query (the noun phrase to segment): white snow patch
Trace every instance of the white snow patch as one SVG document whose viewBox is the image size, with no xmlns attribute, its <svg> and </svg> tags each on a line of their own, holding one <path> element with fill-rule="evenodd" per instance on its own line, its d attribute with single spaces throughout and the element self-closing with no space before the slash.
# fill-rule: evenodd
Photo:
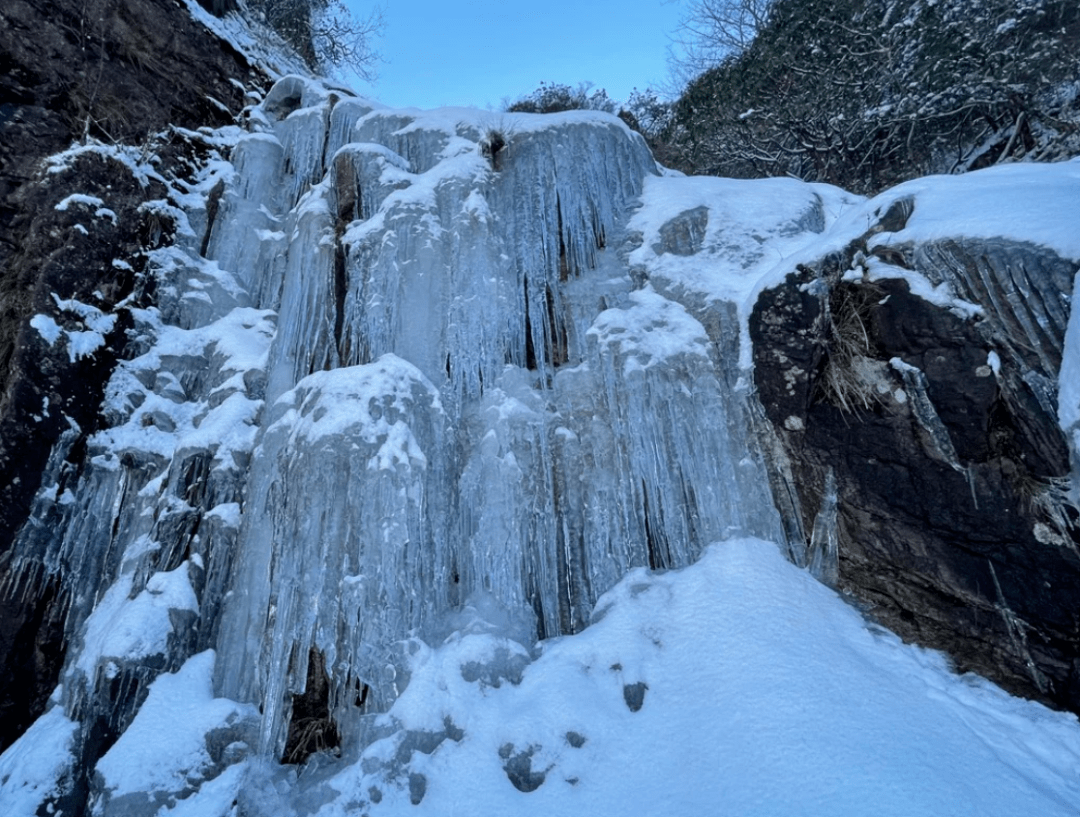
<svg viewBox="0 0 1080 817">
<path fill-rule="evenodd" d="M 0 756 L 0 799 L 5 817 L 37 817 L 46 799 L 59 793 L 59 781 L 75 762 L 72 752 L 73 742 L 78 727 L 77 723 L 67 718 L 59 705 L 54 707 L 36 720 L 25 733 Z"/>
<path fill-rule="evenodd" d="M 1080 261 L 1080 231 L 1076 230 L 1075 208 L 1066 203 L 1080 201 L 1080 164 L 1073 162 L 1048 163 L 1020 163 L 1000 165 L 956 176 L 929 176 L 898 185 L 869 202 L 866 207 L 885 212 L 893 201 L 914 195 L 914 210 L 904 229 L 896 233 L 882 233 L 867 242 L 871 248 L 879 244 L 906 242 L 925 243 L 948 238 L 1001 238 L 1032 243 L 1049 248 L 1064 258 Z"/>
<path fill-rule="evenodd" d="M 91 140 L 86 144 L 74 144 L 68 149 L 46 159 L 47 173 L 56 174 L 66 171 L 80 157 L 91 155 L 98 155 L 118 162 L 127 168 L 135 179 L 144 187 L 153 179 L 169 186 L 167 182 L 148 161 L 141 149 L 136 146 L 108 145 Z M 104 203 L 98 200 L 99 205 Z"/>
<path fill-rule="evenodd" d="M 29 322 L 30 326 L 37 330 L 43 339 L 51 346 L 64 334 L 64 330 L 58 325 L 54 319 L 46 315 L 38 313 Z"/>
<path fill-rule="evenodd" d="M 677 354 L 708 356 L 709 339 L 703 326 L 679 304 L 656 293 L 650 286 L 629 293 L 633 305 L 628 308 L 612 308 L 600 313 L 587 333 L 603 347 L 610 347 L 625 357 L 623 366 L 625 373 L 664 363 Z"/>
<path fill-rule="evenodd" d="M 91 357 L 97 350 L 105 345 L 105 338 L 101 333 L 92 331 L 67 331 L 69 358 L 72 363 L 85 357 Z"/>
<path fill-rule="evenodd" d="M 241 508 L 239 503 L 233 502 L 219 504 L 206 513 L 204 518 L 211 518 L 220 520 L 224 526 L 238 529 L 241 521 Z"/>
<path fill-rule="evenodd" d="M 1059 393 L 1058 414 L 1061 427 L 1067 430 L 1080 424 L 1080 273 L 1076 274 L 1071 300 L 1071 310 L 1064 341 L 1063 357 L 1059 374 Z"/>
<path fill-rule="evenodd" d="M 906 282 L 912 294 L 932 304 L 949 310 L 961 318 L 968 319 L 983 314 L 983 309 L 980 305 L 967 301 L 956 296 L 952 287 L 946 280 L 934 285 L 927 277 L 916 271 L 888 264 L 875 257 L 871 257 L 865 260 L 867 281 L 875 281 L 887 279 L 899 279 Z"/>
<path fill-rule="evenodd" d="M 263 402 L 244 395 L 244 373 L 264 370 L 269 347 L 274 334 L 274 313 L 240 306 L 213 323 L 190 329 L 163 325 L 156 310 L 132 310 L 136 320 L 157 337 L 149 351 L 133 360 L 120 362 L 106 389 L 105 408 L 128 420 L 95 435 L 95 442 L 117 453 L 134 450 L 169 458 L 179 449 L 202 448 L 214 452 L 218 465 L 233 466 L 232 454 L 250 451 L 257 431 L 256 424 Z M 170 385 L 163 362 L 175 358 L 215 361 L 221 382 L 214 389 L 215 395 L 225 397 L 212 405 L 198 400 L 185 400 L 180 384 L 173 377 Z M 158 382 L 157 392 L 142 385 L 147 379 Z M 228 273 L 222 273 L 223 286 L 234 283 Z"/>
<path fill-rule="evenodd" d="M 104 206 L 104 201 L 97 197 L 84 194 L 71 194 L 65 198 L 53 208 L 57 211 L 66 211 L 73 205 L 80 205 L 90 208 L 99 208 Z"/>
<path fill-rule="evenodd" d="M 416 367 L 392 354 L 385 354 L 374 363 L 314 373 L 302 379 L 294 389 L 281 396 L 276 405 L 285 412 L 270 428 L 289 428 L 290 442 L 301 441 L 311 443 L 325 437 L 340 436 L 355 432 L 367 443 L 379 443 L 380 449 L 369 463 L 369 469 L 393 468 L 397 463 L 425 467 L 426 459 L 406 423 L 399 419 L 391 423 L 385 415 L 385 406 L 391 407 L 407 417 L 416 392 L 425 395 L 433 411 L 442 411 L 438 391 Z"/>
<path fill-rule="evenodd" d="M 133 583 L 131 575 L 124 574 L 109 588 L 88 619 L 84 631 L 83 644 L 75 666 L 91 678 L 100 660 L 115 659 L 125 661 L 163 654 L 173 630 L 169 610 L 186 610 L 198 613 L 198 602 L 190 582 L 188 561 L 171 571 L 157 573 L 150 577 L 145 588 L 133 598 L 129 598 Z M 115 671 L 107 666 L 106 673 Z"/>
<path fill-rule="evenodd" d="M 213 765 L 207 746 L 207 735 L 214 729 L 230 725 L 242 718 L 254 718 L 257 714 L 254 707 L 214 696 L 212 685 L 215 651 L 207 650 L 188 659 L 176 673 L 161 675 L 151 684 L 148 695 L 133 722 L 120 738 L 98 762 L 96 767 L 113 797 L 140 792 L 180 792 L 199 780 Z M 207 784 L 195 803 L 217 802 L 224 789 L 234 794 L 239 773 L 235 771 L 217 786 Z M 180 811 L 169 811 L 168 814 L 193 814 L 192 805 Z"/>
</svg>

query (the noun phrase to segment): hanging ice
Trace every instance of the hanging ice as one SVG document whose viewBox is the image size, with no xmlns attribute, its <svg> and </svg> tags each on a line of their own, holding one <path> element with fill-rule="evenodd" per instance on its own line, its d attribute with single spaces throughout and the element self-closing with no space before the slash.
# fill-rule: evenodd
<svg viewBox="0 0 1080 817">
<path fill-rule="evenodd" d="M 248 114 L 246 126 L 213 137 L 232 144 L 165 204 L 183 223 L 176 245 L 155 251 L 152 261 L 157 308 L 136 312 L 143 354 L 120 365 L 108 390 L 108 427 L 93 438 L 84 473 L 76 479 L 57 450 L 34 514 L 14 551 L 22 576 L 61 575 L 73 592 L 68 624 L 73 642 L 61 695 L 66 714 L 82 723 L 81 747 L 96 717 L 118 736 L 133 720 L 159 674 L 189 672 L 188 658 L 205 673 L 216 649 L 214 694 L 261 707 L 260 749 L 279 757 L 288 739 L 292 705 L 311 679 L 325 674 L 328 713 L 344 747 L 365 742 L 365 713 L 386 710 L 404 686 L 406 638 L 443 638 L 463 605 L 542 638 L 581 630 L 597 598 L 633 567 L 671 568 L 690 564 L 708 543 L 737 535 L 782 536 L 761 463 L 748 444 L 745 392 L 739 388 L 738 324 L 687 297 L 685 305 L 649 286 L 639 266 L 630 272 L 627 221 L 656 168 L 642 139 L 613 117 L 590 112 L 497 116 L 466 109 L 392 111 L 297 77 L 286 77 Z M 150 641 L 122 637 L 135 617 L 147 624 Z"/>
<path fill-rule="evenodd" d="M 265 748 L 282 751 L 292 695 L 303 692 L 312 654 L 326 661 L 335 720 L 349 738 L 357 736 L 355 700 L 381 710 L 397 695 L 395 644 L 406 634 L 431 632 L 450 609 L 484 593 L 515 613 L 532 616 L 539 636 L 580 630 L 596 597 L 633 565 L 676 566 L 691 562 L 704 544 L 735 532 L 775 533 L 774 512 L 761 502 L 761 473 L 745 451 L 730 442 L 726 403 L 716 372 L 719 352 L 687 310 L 647 289 L 637 291 L 618 251 L 623 225 L 653 165 L 640 139 L 612 118 L 577 112 L 554 117 L 508 116 L 495 123 L 476 111 L 398 112 L 331 98 L 292 78 L 279 83 L 254 118 L 269 128 L 240 143 L 267 157 L 283 146 L 273 200 L 239 177 L 224 191 L 223 203 L 256 221 L 237 231 L 236 220 L 216 220 L 210 247 L 223 267 L 229 258 L 260 258 L 261 248 L 237 249 L 255 234 L 283 244 L 284 260 L 238 276 L 260 291 L 258 304 L 278 309 L 278 331 L 268 365 L 266 432 L 256 456 L 219 646 L 218 686 L 228 696 L 265 702 Z M 699 446 L 702 431 L 716 438 Z"/>
</svg>

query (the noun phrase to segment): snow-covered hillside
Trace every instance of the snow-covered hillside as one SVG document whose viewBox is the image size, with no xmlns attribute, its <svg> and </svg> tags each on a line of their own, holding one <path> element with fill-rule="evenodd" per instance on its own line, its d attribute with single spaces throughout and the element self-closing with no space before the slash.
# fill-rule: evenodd
<svg viewBox="0 0 1080 817">
<path fill-rule="evenodd" d="M 829 577 L 838 569 L 810 556 L 776 509 L 751 381 L 748 321 L 756 294 L 799 264 L 846 245 L 901 197 L 917 201 L 903 238 L 1004 235 L 1080 260 L 1066 202 L 1080 200 L 1080 163 L 1005 168 L 954 179 L 925 179 L 869 202 L 822 184 L 685 178 L 661 172 L 639 136 L 608 114 L 498 115 L 467 109 L 391 110 L 306 78 L 285 76 L 246 114 L 243 126 L 189 134 L 206 152 L 192 182 L 165 179 L 139 155 L 101 147 L 169 192 L 147 206 L 176 237 L 151 253 L 142 293 L 153 305 L 120 304 L 138 353 L 119 363 L 107 388 L 104 425 L 80 452 L 78 427 L 61 439 L 8 563 L 14 578 L 53 575 L 71 592 L 66 663 L 50 709 L 0 759 L 0 801 L 13 816 L 88 805 L 99 815 L 603 813 L 607 814 L 1074 814 L 1080 806 L 1080 728 L 1075 717 L 1013 698 L 977 677 L 954 675 L 941 655 L 902 645 L 801 568 Z M 94 356 L 116 318 L 93 304 L 58 298 L 31 322 L 42 348 Z M 1046 310 L 1069 323 L 1059 391 L 1061 425 L 1080 440 L 1076 374 L 1080 335 L 1066 295 Z M 877 263 L 850 277 L 901 276 L 937 305 L 978 310 L 949 285 Z M 107 220 L 110 201 L 65 189 L 56 205 Z"/>
<path fill-rule="evenodd" d="M 1072 815 L 1080 798 L 1080 733 L 1075 718 L 1011 697 L 976 676 L 956 676 L 941 655 L 902 645 L 894 635 L 871 625 L 835 594 L 783 559 L 774 543 L 738 538 L 712 547 L 692 568 L 658 574 L 637 568 L 600 600 L 592 626 L 575 636 L 545 642 L 534 653 L 478 618 L 433 648 L 416 639 L 408 641 L 410 685 L 379 725 L 387 736 L 342 762 L 320 757 L 301 770 L 258 757 L 228 767 L 212 780 L 199 783 L 199 773 L 212 768 L 207 736 L 246 709 L 211 695 L 212 650 L 192 657 L 178 673 L 159 676 L 134 723 L 98 764 L 105 788 L 114 794 L 110 813 L 153 813 L 189 817 L 232 814 L 409 815 L 537 814 L 752 815 Z M 56 709 L 4 757 L 8 814 L 33 814 L 69 746 L 75 726 Z M 198 788 L 185 799 L 149 801 L 141 791 L 185 792 Z"/>
</svg>

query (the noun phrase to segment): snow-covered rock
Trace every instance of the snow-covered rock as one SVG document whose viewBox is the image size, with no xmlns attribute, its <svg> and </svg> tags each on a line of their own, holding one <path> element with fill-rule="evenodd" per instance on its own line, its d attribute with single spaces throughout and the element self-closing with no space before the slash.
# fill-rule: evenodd
<svg viewBox="0 0 1080 817">
<path fill-rule="evenodd" d="M 751 332 L 768 298 L 788 297 L 806 313 L 790 323 L 814 365 L 831 292 L 890 287 L 962 324 L 995 312 L 1014 244 L 1062 262 L 1007 279 L 1041 297 L 987 330 L 980 383 L 1028 383 L 1035 404 L 1075 367 L 1075 319 L 1047 294 L 1074 257 L 1061 223 L 1024 226 L 1075 191 L 1075 166 L 987 172 L 964 182 L 925 180 L 868 202 L 835 189 L 786 179 L 754 182 L 661 176 L 641 138 L 609 114 L 495 115 L 470 109 L 393 110 L 299 75 L 282 77 L 236 126 L 202 135 L 213 149 L 185 182 L 155 177 L 169 193 L 144 213 L 171 222 L 173 241 L 146 254 L 146 303 L 123 303 L 129 348 L 107 384 L 101 426 L 87 436 L 74 423 L 55 445 L 31 517 L 6 557 L 12 588 L 44 575 L 70 599 L 64 622 L 70 646 L 54 705 L 0 761 L 0 791 L 27 814 L 84 796 L 100 814 L 284 814 L 467 810 L 715 813 L 838 812 L 1011 814 L 1035 804 L 1041 814 L 1070 813 L 1080 801 L 1074 781 L 1080 731 L 1074 718 L 1014 700 L 981 680 L 954 676 L 940 656 L 901 646 L 779 555 L 810 563 L 790 441 L 813 429 L 813 366 L 785 368 L 774 395 L 753 378 L 791 350 Z M 898 354 L 879 361 L 866 350 L 851 365 L 926 444 L 952 476 L 968 478 L 976 434 L 958 440 L 934 389 L 932 362 Z M 30 324 L 36 342 L 80 360 L 95 354 L 113 326 L 101 308 L 56 298 L 68 326 L 43 313 Z M 989 570 L 982 583 L 1010 646 L 1029 655 L 1030 624 L 1015 612 L 1013 573 Z M 822 519 L 820 540 L 851 547 L 849 475 L 838 471 L 836 495 L 808 506 Z M 957 240 L 984 243 L 1004 236 L 1010 247 L 976 272 L 920 260 Z M 982 222 L 956 202 L 983 210 L 1019 186 L 1027 190 L 1027 220 Z M 71 194 L 58 212 L 111 221 L 91 196 Z M 1074 390 L 1064 378 L 1056 418 L 1075 430 Z M 845 553 L 818 571 L 845 586 Z"/>
</svg>

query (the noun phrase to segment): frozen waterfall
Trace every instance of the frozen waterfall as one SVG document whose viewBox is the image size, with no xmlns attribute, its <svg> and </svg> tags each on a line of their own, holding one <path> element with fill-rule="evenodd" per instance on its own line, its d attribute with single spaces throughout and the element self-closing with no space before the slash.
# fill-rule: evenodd
<svg viewBox="0 0 1080 817">
<path fill-rule="evenodd" d="M 797 565 L 835 580 L 840 484 L 830 470 L 814 530 L 801 532 L 797 493 L 771 495 L 793 468 L 751 385 L 748 316 L 760 293 L 792 270 L 864 239 L 879 202 L 792 179 L 685 178 L 656 166 L 642 138 L 609 114 L 581 111 L 539 115 L 387 108 L 312 79 L 282 77 L 230 127 L 173 133 L 188 146 L 186 177 L 164 179 L 139 150 L 84 145 L 49 159 L 54 168 L 84 150 L 100 150 L 168 194 L 142 206 L 161 234 L 133 293 L 111 310 L 62 297 L 28 324 L 58 355 L 93 356 L 116 326 L 130 327 L 95 430 L 70 427 L 53 450 L 29 519 L 2 560 L 4 597 L 53 598 L 68 652 L 47 711 L 0 756 L 0 811 L 140 817 L 482 813 L 781 813 L 796 808 L 890 813 L 1073 814 L 1080 741 L 1074 718 L 1014 699 L 869 623 Z M 1060 272 L 1043 290 L 1014 274 L 1000 286 L 930 278 L 863 258 L 864 268 L 837 271 L 846 280 L 892 274 L 941 307 L 977 312 L 975 293 L 1015 305 L 1015 344 L 1045 360 L 1056 353 L 1039 339 L 1066 334 L 1059 406 L 1061 426 L 1078 439 L 1078 321 L 1049 296 L 1074 281 Z M 918 207 L 904 230 L 936 231 L 982 185 L 1015 194 L 1006 168 L 946 190 L 944 181 L 917 182 Z M 964 230 L 1011 235 L 984 213 L 1012 211 L 970 204 Z M 1069 179 L 1061 194 L 1032 196 L 1052 209 L 1075 194 L 1075 169 L 1015 170 Z M 918 402 L 922 371 L 896 357 L 904 401 Z M 919 428 L 942 426 L 929 401 Z M 59 207 L 91 199 L 65 190 Z M 988 353 L 987 378 L 1003 359 Z M 937 452 L 950 460 L 945 428 Z"/>
<path fill-rule="evenodd" d="M 751 447 L 746 392 L 739 377 L 740 339 L 726 304 L 660 292 L 628 257 L 644 240 L 627 226 L 648 178 L 659 174 L 642 139 L 613 117 L 588 111 L 546 116 L 491 114 L 469 109 L 391 110 L 299 77 L 285 77 L 246 115 L 246 126 L 201 135 L 212 153 L 196 180 L 160 204 L 178 221 L 177 241 L 151 258 L 157 307 L 135 312 L 142 354 L 120 364 L 108 388 L 108 427 L 93 437 L 77 481 L 59 449 L 14 556 L 22 574 L 53 573 L 71 589 L 69 655 L 60 694 L 67 717 L 82 724 L 76 746 L 84 746 L 94 729 L 122 734 L 153 679 L 214 648 L 214 694 L 260 708 L 260 751 L 279 758 L 286 746 L 293 702 L 319 673 L 343 749 L 364 743 L 369 713 L 384 712 L 402 690 L 409 639 L 440 640 L 463 621 L 458 610 L 524 642 L 582 630 L 598 597 L 636 565 L 662 569 L 691 564 L 709 542 L 747 535 L 782 541 L 761 458 Z"/>
</svg>

